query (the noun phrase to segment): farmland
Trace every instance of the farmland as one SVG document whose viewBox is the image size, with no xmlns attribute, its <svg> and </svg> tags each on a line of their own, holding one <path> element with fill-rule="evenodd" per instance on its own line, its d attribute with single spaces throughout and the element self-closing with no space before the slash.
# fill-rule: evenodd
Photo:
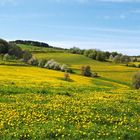
<svg viewBox="0 0 140 140">
<path fill-rule="evenodd" d="M 34 56 L 39 59 L 45 58 L 49 60 L 53 59 L 63 64 L 66 64 L 73 68 L 75 73 L 70 75 L 71 81 L 64 81 L 64 72 L 55 71 L 37 67 L 21 64 L 21 62 L 5 62 L 1 60 L 0 71 L 0 135 L 0 139 L 10 140 L 13 139 L 31 139 L 35 140 L 42 139 L 74 139 L 74 140 L 78 139 L 113 140 L 126 140 L 130 139 L 135 140 L 140 140 L 140 91 L 132 89 L 131 84 L 132 75 L 140 69 L 136 68 L 132 68 L 119 64 L 115 64 L 108 62 L 102 62 L 96 61 L 81 55 L 73 54 L 51 50 L 44 49 L 43 51 L 37 48 L 30 48 L 27 46 L 21 46 L 22 48 L 32 50 Z M 85 77 L 80 75 L 80 70 L 82 65 L 90 65 L 93 71 L 97 72 L 100 76 L 99 78 L 93 78 Z"/>
</svg>

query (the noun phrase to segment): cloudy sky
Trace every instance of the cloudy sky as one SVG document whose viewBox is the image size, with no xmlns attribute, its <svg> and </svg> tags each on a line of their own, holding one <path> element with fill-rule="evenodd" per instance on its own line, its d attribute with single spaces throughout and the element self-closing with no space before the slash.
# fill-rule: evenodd
<svg viewBox="0 0 140 140">
<path fill-rule="evenodd" d="M 0 37 L 8 40 L 23 39 L 44 41 L 52 45 L 63 47 L 72 47 L 74 46 L 87 49 L 90 48 L 95 48 L 107 51 L 117 51 L 121 52 L 125 54 L 134 55 L 140 55 L 140 0 L 0 0 Z"/>
</svg>

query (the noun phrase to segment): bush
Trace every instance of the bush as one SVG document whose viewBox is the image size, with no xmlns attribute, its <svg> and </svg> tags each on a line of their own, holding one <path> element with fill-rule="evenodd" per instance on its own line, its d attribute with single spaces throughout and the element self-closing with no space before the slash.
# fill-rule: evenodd
<svg viewBox="0 0 140 140">
<path fill-rule="evenodd" d="M 133 77 L 132 82 L 133 87 L 136 89 L 140 89 L 140 72 L 136 73 Z"/>
<path fill-rule="evenodd" d="M 50 65 L 55 61 L 52 59 L 48 61 L 44 66 L 46 68 L 51 69 Z"/>
<path fill-rule="evenodd" d="M 140 64 L 139 65 L 138 63 L 137 68 L 140 68 Z"/>
<path fill-rule="evenodd" d="M 74 73 L 72 69 L 70 68 L 68 68 L 67 71 L 69 73 Z"/>
<path fill-rule="evenodd" d="M 136 67 L 136 65 L 134 64 L 128 64 L 128 67 Z"/>
<path fill-rule="evenodd" d="M 92 76 L 94 78 L 99 77 L 98 74 L 99 73 L 93 73 Z"/>
<path fill-rule="evenodd" d="M 33 58 L 29 59 L 27 63 L 34 66 L 38 66 L 38 60 L 36 58 L 32 57 Z"/>
<path fill-rule="evenodd" d="M 47 62 L 47 60 L 45 59 L 41 59 L 43 60 L 39 60 L 38 65 L 38 66 L 43 68 Z"/>
<path fill-rule="evenodd" d="M 61 65 L 57 62 L 52 59 L 53 60 L 50 60 L 46 63 L 44 67 L 50 69 L 56 70 L 60 70 L 61 69 Z"/>
<path fill-rule="evenodd" d="M 2 39 L 0 39 L 0 53 L 6 54 L 7 52 L 8 54 L 9 45 L 10 44 L 6 41 Z"/>
<path fill-rule="evenodd" d="M 106 57 L 104 52 L 98 51 L 96 56 L 96 60 L 101 61 L 105 61 Z"/>
<path fill-rule="evenodd" d="M 82 66 L 81 70 L 81 74 L 84 76 L 90 77 L 92 75 L 91 71 L 90 66 Z"/>
<path fill-rule="evenodd" d="M 123 63 L 129 63 L 131 61 L 130 57 L 126 55 L 122 55 L 120 58 L 120 62 Z"/>
<path fill-rule="evenodd" d="M 23 60 L 24 62 L 28 62 L 28 59 L 29 61 L 32 57 L 32 56 L 31 52 L 30 52 L 26 50 L 26 51 L 23 52 Z"/>
<path fill-rule="evenodd" d="M 80 48 L 74 47 L 69 49 L 70 53 L 77 54 L 82 54 L 83 53 L 81 49 L 80 51 Z"/>
<path fill-rule="evenodd" d="M 10 44 L 9 51 L 8 49 L 8 54 L 14 56 L 18 58 L 22 58 L 23 54 L 23 52 L 21 48 L 15 44 Z"/>
<path fill-rule="evenodd" d="M 4 55 L 3 58 L 4 61 L 9 61 L 10 59 L 10 55 L 8 53 Z"/>
<path fill-rule="evenodd" d="M 110 61 L 113 61 L 114 58 L 113 55 L 110 55 L 109 58 Z"/>
<path fill-rule="evenodd" d="M 120 63 L 120 59 L 121 55 L 117 55 L 113 58 L 113 62 L 116 63 Z"/>
<path fill-rule="evenodd" d="M 68 66 L 65 64 L 64 63 L 61 67 L 61 71 L 64 72 L 66 72 L 68 70 Z"/>
<path fill-rule="evenodd" d="M 70 77 L 69 73 L 65 73 L 64 76 L 64 80 L 66 81 L 70 81 Z"/>
</svg>

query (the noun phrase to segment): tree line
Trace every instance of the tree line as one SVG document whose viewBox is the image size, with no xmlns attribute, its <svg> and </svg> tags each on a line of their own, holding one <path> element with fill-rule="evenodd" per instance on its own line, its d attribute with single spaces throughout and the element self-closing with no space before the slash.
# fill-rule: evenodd
<svg viewBox="0 0 140 140">
<path fill-rule="evenodd" d="M 39 47 L 50 48 L 55 49 L 64 50 L 66 49 L 58 47 L 50 46 L 49 44 L 42 42 L 37 41 L 25 40 L 14 40 L 16 41 L 11 41 L 11 43 L 21 44 L 26 45 L 36 46 Z"/>
<path fill-rule="evenodd" d="M 116 52 L 113 52 L 103 51 L 95 49 L 81 50 L 80 48 L 74 47 L 72 48 L 71 49 L 70 47 L 69 52 L 75 54 L 80 54 L 95 60 L 100 61 L 109 61 L 117 63 L 128 63 L 132 61 L 133 62 L 138 60 L 135 58 L 131 58 L 130 56 L 124 55 L 120 53 Z"/>
<path fill-rule="evenodd" d="M 10 59 L 8 60 L 13 59 L 21 59 L 25 62 L 27 62 L 30 58 L 31 60 L 32 56 L 31 52 L 30 52 L 26 50 L 24 51 L 18 46 L 14 43 L 12 42 L 8 42 L 2 39 L 0 39 L 0 53 L 5 61 L 6 60 Z"/>
</svg>

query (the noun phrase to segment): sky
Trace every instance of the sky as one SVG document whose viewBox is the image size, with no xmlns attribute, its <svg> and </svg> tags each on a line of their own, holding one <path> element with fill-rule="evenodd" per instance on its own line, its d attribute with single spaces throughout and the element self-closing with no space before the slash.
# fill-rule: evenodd
<svg viewBox="0 0 140 140">
<path fill-rule="evenodd" d="M 95 49 L 99 49 L 105 51 L 116 51 L 120 52 L 124 54 L 133 55 L 140 55 L 140 0 L 0 0 L 0 38 L 8 40 L 15 40 L 19 39 L 26 40 L 33 40 L 42 41 L 55 46 L 67 48 L 74 47 L 78 47 L 82 49 L 88 49 L 90 48 Z"/>
</svg>

